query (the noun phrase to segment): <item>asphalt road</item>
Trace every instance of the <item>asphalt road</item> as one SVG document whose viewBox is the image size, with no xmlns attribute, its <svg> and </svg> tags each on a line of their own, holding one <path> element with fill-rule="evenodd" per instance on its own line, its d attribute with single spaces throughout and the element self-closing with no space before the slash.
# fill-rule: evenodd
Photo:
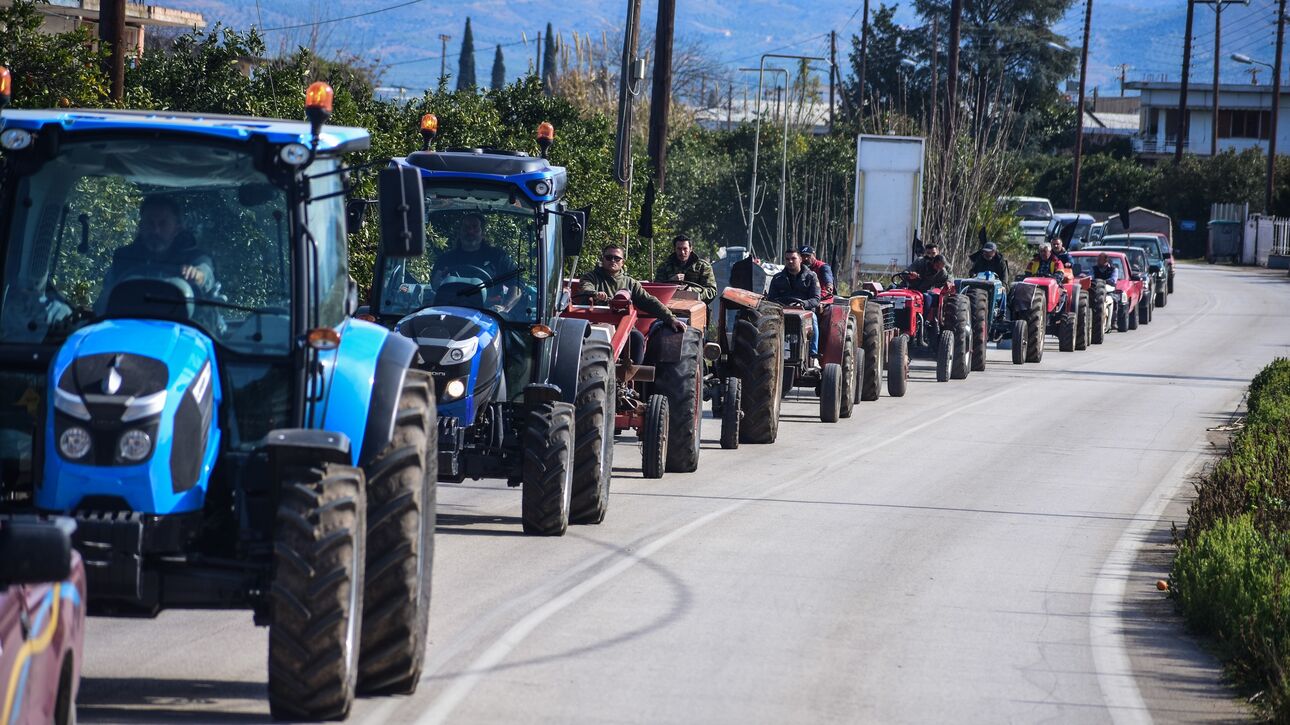
<svg viewBox="0 0 1290 725">
<path fill-rule="evenodd" d="M 1058 353 L 1052 337 L 1042 364 L 1013 367 L 1006 350 L 990 350 L 990 368 L 963 381 L 935 384 L 930 362 L 916 362 L 908 396 L 860 405 L 853 420 L 819 424 L 813 399 L 789 400 L 778 444 L 723 451 L 716 446 L 717 425 L 707 427 L 699 473 L 645 481 L 634 442 L 618 443 L 610 514 L 602 526 L 572 528 L 562 540 L 521 536 L 518 492 L 492 481 L 441 487 L 429 661 L 416 697 L 362 700 L 350 719 L 360 722 L 573 722 L 606 723 L 1182 721 L 1241 717 L 1210 659 L 1149 609 L 1161 610 L 1151 563 L 1144 564 L 1139 545 L 1161 535 L 1160 512 L 1181 517 L 1177 496 L 1209 447 L 1206 430 L 1228 421 L 1253 373 L 1277 355 L 1290 355 L 1290 282 L 1283 274 L 1187 265 L 1179 273 L 1178 292 L 1152 323 L 1085 352 Z M 252 626 L 249 613 L 170 612 L 153 621 L 91 619 L 80 703 L 82 721 L 250 722 L 266 720 L 266 631 Z"/>
</svg>

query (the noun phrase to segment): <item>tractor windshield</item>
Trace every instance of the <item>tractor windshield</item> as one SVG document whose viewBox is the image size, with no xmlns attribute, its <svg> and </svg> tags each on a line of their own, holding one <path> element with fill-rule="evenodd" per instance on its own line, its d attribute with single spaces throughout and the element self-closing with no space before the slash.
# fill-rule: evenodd
<svg viewBox="0 0 1290 725">
<path fill-rule="evenodd" d="M 530 322 L 538 319 L 541 306 L 539 287 L 539 231 L 534 207 L 508 190 L 435 186 L 426 186 L 426 213 L 427 237 L 425 254 L 420 257 L 385 261 L 379 307 L 382 314 L 404 316 L 429 306 L 456 306 L 491 310 L 510 322 Z"/>
<path fill-rule="evenodd" d="M 0 308 L 0 344 L 55 344 L 79 327 L 106 316 L 149 317 L 150 305 L 158 305 L 165 320 L 179 314 L 227 348 L 251 354 L 284 353 L 290 349 L 290 256 L 286 194 L 257 169 L 248 153 L 226 146 L 174 140 L 133 138 L 63 142 L 56 154 L 7 182 L 14 184 L 3 263 L 4 292 Z"/>
</svg>

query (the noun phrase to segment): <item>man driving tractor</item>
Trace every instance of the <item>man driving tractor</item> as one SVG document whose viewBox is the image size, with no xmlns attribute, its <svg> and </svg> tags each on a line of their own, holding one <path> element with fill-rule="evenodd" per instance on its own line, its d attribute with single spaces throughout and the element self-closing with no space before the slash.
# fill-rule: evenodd
<svg viewBox="0 0 1290 725">
<path fill-rule="evenodd" d="M 673 243 L 675 252 L 661 263 L 655 274 L 654 282 L 675 284 L 699 294 L 699 300 L 706 304 L 715 299 L 717 292 L 716 278 L 711 265 L 693 252 L 691 240 L 685 234 L 675 236 Z"/>
<path fill-rule="evenodd" d="M 785 307 L 793 307 L 814 311 L 819 306 L 821 298 L 820 283 L 815 273 L 805 267 L 800 252 L 791 248 L 785 252 L 784 261 L 785 268 L 772 278 L 766 298 Z M 818 356 L 818 322 L 816 315 L 812 315 L 811 356 Z"/>
<path fill-rule="evenodd" d="M 1067 281 L 1068 270 L 1061 260 L 1054 254 L 1052 245 L 1046 242 L 1040 244 L 1037 252 L 1028 264 L 1026 271 L 1026 276 L 1053 277 L 1063 282 Z"/>
<path fill-rule="evenodd" d="M 969 275 L 974 276 L 987 272 L 995 274 L 998 279 L 1006 281 L 1010 279 L 1008 261 L 998 251 L 997 245 L 993 242 L 986 242 L 974 256 L 973 263 Z"/>
<path fill-rule="evenodd" d="M 572 296 L 582 302 L 607 303 L 610 298 L 621 293 L 628 295 L 632 304 L 645 314 L 658 319 L 672 327 L 677 333 L 686 330 L 686 323 L 678 318 L 659 300 L 644 289 L 639 282 L 625 273 L 625 249 L 620 245 L 611 242 L 602 248 L 601 264 L 581 277 L 578 290 Z M 633 329 L 630 334 L 629 352 L 633 365 L 643 364 L 645 353 L 645 337 L 640 331 Z"/>
<path fill-rule="evenodd" d="M 946 286 L 949 282 L 951 274 L 944 256 L 939 253 L 939 244 L 935 242 L 928 242 L 923 245 L 923 256 L 915 260 L 903 273 L 908 287 L 912 289 L 923 293 L 925 308 L 930 310 L 934 305 L 933 295 L 930 290 Z"/>
</svg>

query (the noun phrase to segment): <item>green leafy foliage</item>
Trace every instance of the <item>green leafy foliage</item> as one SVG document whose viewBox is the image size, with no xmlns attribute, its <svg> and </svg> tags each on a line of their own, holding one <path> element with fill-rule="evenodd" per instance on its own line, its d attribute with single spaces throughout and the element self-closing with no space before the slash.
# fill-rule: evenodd
<svg viewBox="0 0 1290 725">
<path fill-rule="evenodd" d="M 1290 458 L 1290 359 L 1279 358 L 1259 373 L 1250 384 L 1246 425 L 1232 440 L 1226 453 L 1197 484 L 1197 498 L 1189 510 L 1187 528 L 1181 535 L 1172 573 L 1174 595 L 1189 625 L 1218 639 L 1240 683 L 1252 689 L 1263 689 L 1265 696 L 1259 699 L 1269 715 L 1281 721 L 1290 716 L 1290 564 L 1290 471 L 1284 463 Z"/>
<path fill-rule="evenodd" d="M 108 98 L 108 83 L 101 66 L 106 54 L 93 49 L 96 40 L 85 25 L 69 33 L 49 34 L 42 31 L 44 16 L 33 0 L 17 0 L 0 10 L 0 60 L 12 73 L 13 105 L 20 108 L 83 107 L 100 107 Z"/>
</svg>

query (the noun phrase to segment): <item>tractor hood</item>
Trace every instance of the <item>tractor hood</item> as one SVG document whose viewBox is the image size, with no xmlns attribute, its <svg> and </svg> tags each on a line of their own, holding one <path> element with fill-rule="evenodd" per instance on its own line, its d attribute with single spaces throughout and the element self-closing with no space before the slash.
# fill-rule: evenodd
<svg viewBox="0 0 1290 725">
<path fill-rule="evenodd" d="M 222 397 L 213 344 L 201 331 L 171 321 L 117 320 L 97 323 L 77 331 L 63 344 L 50 369 L 43 483 L 37 488 L 36 501 L 39 508 L 66 512 L 80 508 L 125 507 L 134 512 L 159 515 L 200 510 L 221 437 L 215 413 Z"/>
<path fill-rule="evenodd" d="M 430 372 L 433 379 L 440 417 L 457 417 L 463 426 L 472 424 L 478 411 L 496 400 L 502 388 L 502 350 L 500 321 L 486 312 L 472 308 L 452 307 L 429 307 L 402 319 L 395 328 L 397 332 L 415 341 L 419 350 L 420 366 Z"/>
</svg>

